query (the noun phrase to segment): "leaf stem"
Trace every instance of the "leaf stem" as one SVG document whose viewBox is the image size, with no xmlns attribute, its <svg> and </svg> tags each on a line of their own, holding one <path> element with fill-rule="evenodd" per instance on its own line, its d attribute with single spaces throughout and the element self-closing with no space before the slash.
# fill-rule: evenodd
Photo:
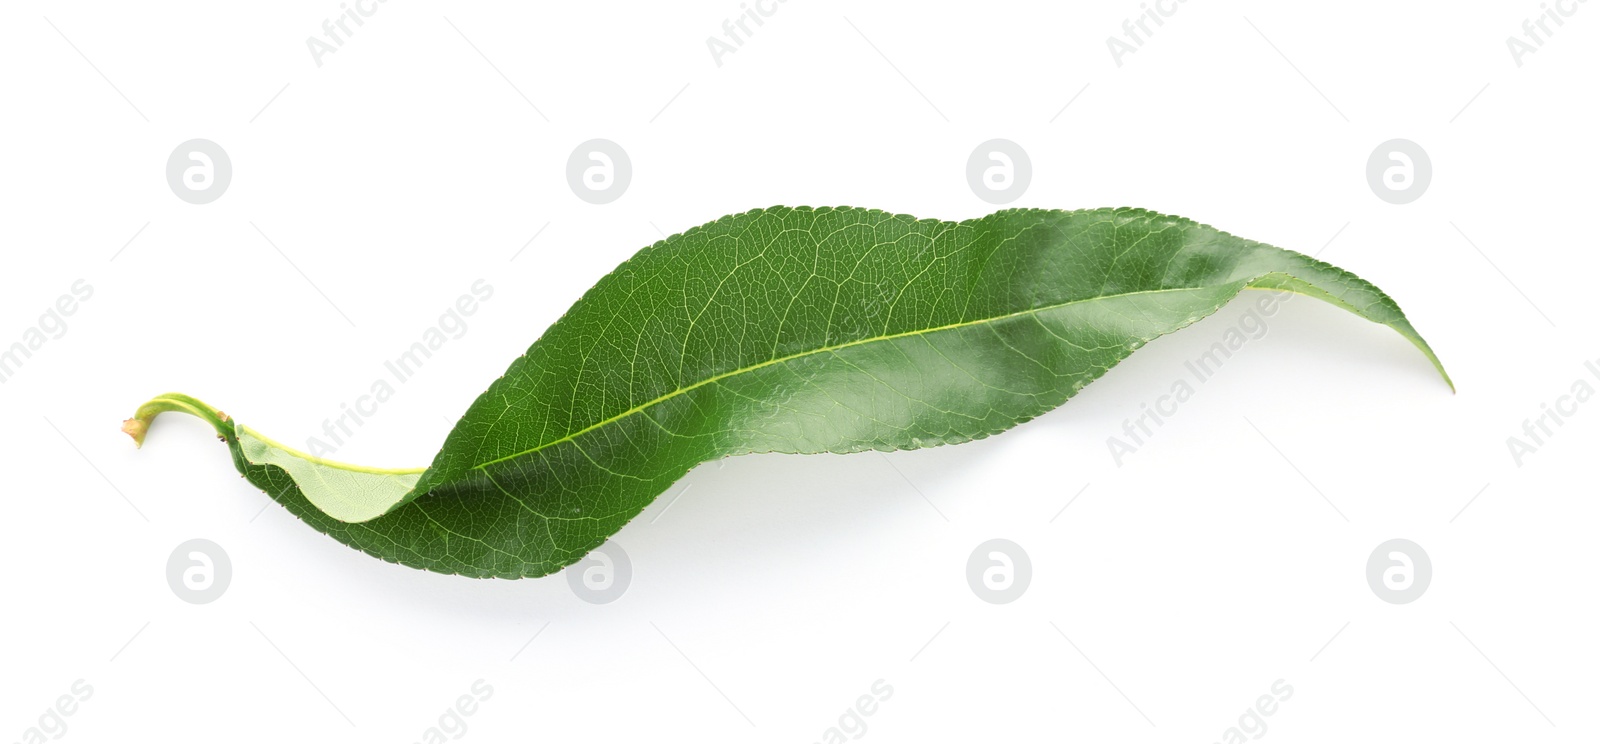
<svg viewBox="0 0 1600 744">
<path fill-rule="evenodd" d="M 225 439 L 235 435 L 235 425 L 227 414 L 191 396 L 179 393 L 167 393 L 153 398 L 140 406 L 133 417 L 125 420 L 122 425 L 122 431 L 132 437 L 137 447 L 141 447 L 150 425 L 156 416 L 163 412 L 180 411 L 204 420 L 211 424 L 221 438 Z"/>
</svg>

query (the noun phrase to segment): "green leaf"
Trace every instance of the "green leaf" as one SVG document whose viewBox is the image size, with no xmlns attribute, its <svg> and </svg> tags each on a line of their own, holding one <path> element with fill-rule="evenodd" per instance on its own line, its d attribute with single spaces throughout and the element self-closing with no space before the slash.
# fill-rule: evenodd
<svg viewBox="0 0 1600 744">
<path fill-rule="evenodd" d="M 750 452 L 843 453 L 958 444 L 998 433 L 1055 408 L 1144 344 L 1209 316 L 1245 289 L 1284 290 L 1312 296 L 1394 329 L 1414 344 L 1449 382 L 1437 358 L 1390 298 L 1365 280 L 1308 256 L 1245 240 L 1186 219 L 1126 208 L 1074 211 L 1008 210 L 965 222 L 922 220 L 872 210 L 776 207 L 723 218 L 647 247 L 598 282 L 467 409 L 426 471 L 380 471 L 324 461 L 276 444 L 190 397 L 173 394 L 154 399 L 124 425 L 139 442 L 156 413 L 176 409 L 208 419 L 227 443 L 239 472 L 314 528 L 378 558 L 428 570 L 479 577 L 541 576 L 571 564 L 606 540 L 697 463 Z"/>
</svg>

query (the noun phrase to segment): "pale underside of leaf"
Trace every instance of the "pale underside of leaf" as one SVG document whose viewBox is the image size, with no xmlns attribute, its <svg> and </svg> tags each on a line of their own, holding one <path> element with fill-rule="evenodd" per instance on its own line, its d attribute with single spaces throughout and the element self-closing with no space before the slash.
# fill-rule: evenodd
<svg viewBox="0 0 1600 744">
<path fill-rule="evenodd" d="M 378 470 L 327 461 L 287 447 L 261 435 L 246 426 L 237 426 L 238 440 L 244 457 L 254 465 L 272 465 L 285 470 L 309 501 L 326 514 L 342 522 L 355 523 L 363 522 L 382 516 L 404 501 L 425 469 L 397 470 Z"/>
</svg>

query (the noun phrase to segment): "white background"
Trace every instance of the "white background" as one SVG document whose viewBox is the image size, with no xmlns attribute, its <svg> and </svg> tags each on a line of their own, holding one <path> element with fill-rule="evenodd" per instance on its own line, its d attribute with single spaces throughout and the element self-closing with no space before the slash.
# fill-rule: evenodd
<svg viewBox="0 0 1600 744">
<path fill-rule="evenodd" d="M 965 8 L 789 0 L 719 67 L 705 45 L 740 3 L 453 4 L 389 0 L 318 67 L 306 47 L 338 2 L 264 4 L 7 3 L 0 29 L 4 126 L 0 345 L 17 341 L 78 278 L 95 294 L 0 390 L 6 493 L 0 741 L 18 741 L 78 678 L 95 690 L 65 722 L 68 741 L 417 741 L 479 678 L 495 691 L 467 721 L 464 740 L 818 741 L 877 679 L 894 687 L 863 733 L 869 741 L 1041 740 L 1216 741 L 1280 678 L 1294 688 L 1261 737 L 1273 741 L 1591 741 L 1595 735 L 1596 449 L 1600 404 L 1588 403 L 1518 468 L 1505 441 L 1581 378 L 1600 351 L 1594 332 L 1595 76 L 1600 7 L 1585 3 L 1519 68 L 1506 46 L 1538 3 L 1344 3 L 1336 6 L 1189 0 L 1119 67 L 1105 45 L 1139 4 L 986 3 Z M 999 136 L 1027 149 L 1035 176 L 1016 207 L 1151 207 L 1324 258 L 1375 282 L 1398 300 L 1455 376 L 1457 395 L 1393 332 L 1302 297 L 1284 309 L 1120 468 L 1105 444 L 1246 313 L 1244 302 L 1140 352 L 1061 409 L 999 437 L 965 446 L 883 456 L 747 457 L 697 469 L 614 538 L 632 560 L 632 585 L 611 605 L 581 602 L 563 577 L 481 582 L 385 564 L 317 534 L 240 479 L 203 423 L 163 417 L 140 452 L 116 429 L 142 400 L 169 389 L 195 394 L 267 434 L 298 445 L 355 399 L 478 278 L 496 294 L 336 455 L 365 465 L 425 465 L 464 406 L 600 275 L 651 241 L 726 214 L 774 204 L 863 206 L 953 220 L 992 212 L 967 186 L 964 164 L 977 143 Z M 580 202 L 564 177 L 572 148 L 596 136 L 620 142 L 634 163 L 630 189 L 608 206 Z M 1034 566 L 1031 587 L 1012 605 L 985 604 L 966 585 L 968 553 L 993 536 L 1017 541 Z M 1432 585 L 1414 604 L 1380 602 L 1364 576 L 1369 552 L 1395 536 L 1417 541 L 1433 560 Z M 1433 160 L 1432 186 L 1412 205 L 1385 204 L 1366 184 L 1366 159 L 1380 141 L 1415 140 Z M 232 557 L 232 584 L 215 604 L 181 602 L 164 578 L 169 552 L 194 536 L 214 540 Z M 234 163 L 230 188 L 207 206 L 178 200 L 163 172 L 175 146 L 197 136 L 219 142 Z"/>
</svg>

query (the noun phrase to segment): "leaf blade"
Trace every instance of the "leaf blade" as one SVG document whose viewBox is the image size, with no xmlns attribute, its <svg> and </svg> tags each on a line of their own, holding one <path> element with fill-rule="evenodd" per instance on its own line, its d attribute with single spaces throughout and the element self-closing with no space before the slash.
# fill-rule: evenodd
<svg viewBox="0 0 1600 744">
<path fill-rule="evenodd" d="M 1232 236 L 1188 220 L 1140 210 L 1010 210 L 956 224 L 857 209 L 772 208 L 724 218 L 647 247 L 595 285 L 471 405 L 415 488 L 382 516 L 355 525 L 332 518 L 261 462 L 240 470 L 320 530 L 369 553 L 419 568 L 477 576 L 533 576 L 554 572 L 596 547 L 699 461 L 752 452 L 811 453 L 913 448 L 971 441 L 1011 428 L 1059 405 L 1147 342 L 1212 314 L 1247 287 L 1302 292 L 1393 328 L 1422 350 L 1448 382 L 1441 364 L 1390 298 L 1368 282 L 1310 257 Z"/>
</svg>

